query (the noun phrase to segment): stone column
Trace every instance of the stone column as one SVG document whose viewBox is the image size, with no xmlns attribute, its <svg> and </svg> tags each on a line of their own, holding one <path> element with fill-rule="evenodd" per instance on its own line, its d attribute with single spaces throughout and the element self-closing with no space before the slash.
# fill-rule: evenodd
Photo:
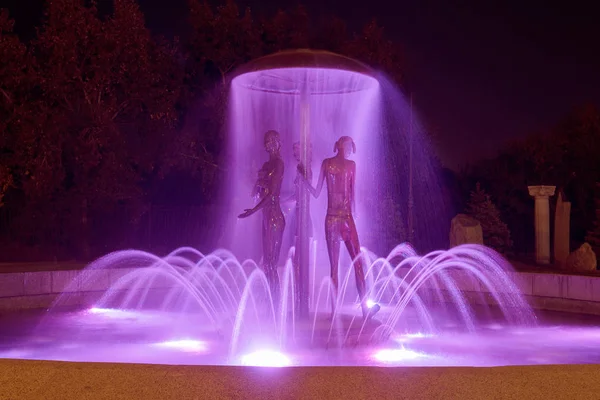
<svg viewBox="0 0 600 400">
<path fill-rule="evenodd" d="M 570 219 L 571 203 L 564 198 L 564 194 L 560 192 L 557 199 L 555 216 L 554 231 L 554 263 L 560 265 L 564 265 L 570 252 Z"/>
<path fill-rule="evenodd" d="M 539 185 L 540 186 L 528 186 L 529 194 L 535 198 L 535 227 L 536 249 L 536 262 L 539 264 L 550 264 L 550 216 L 549 197 L 554 195 L 556 187 Z"/>
</svg>

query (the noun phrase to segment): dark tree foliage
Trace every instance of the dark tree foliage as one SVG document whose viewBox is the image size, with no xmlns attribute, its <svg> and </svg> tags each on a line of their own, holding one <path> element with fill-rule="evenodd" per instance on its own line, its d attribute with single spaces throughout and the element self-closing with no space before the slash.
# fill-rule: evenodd
<svg viewBox="0 0 600 400">
<path fill-rule="evenodd" d="M 467 213 L 480 222 L 482 229 L 484 244 L 504 254 L 508 253 L 512 247 L 512 242 L 508 226 L 502 220 L 498 209 L 491 199 L 491 195 L 488 195 L 478 182 L 475 188 L 470 194 L 470 199 L 467 208 Z"/>
<path fill-rule="evenodd" d="M 329 50 L 353 57 L 384 70 L 397 80 L 402 79 L 400 53 L 397 45 L 386 39 L 383 28 L 370 20 L 360 32 L 349 32 L 344 22 L 335 16 L 315 22 L 303 6 L 256 18 L 249 9 L 242 10 L 230 0 L 215 8 L 200 0 L 189 0 L 189 36 L 182 39 L 166 40 L 152 35 L 135 0 L 112 0 L 112 6 L 85 0 L 53 0 L 47 2 L 43 22 L 32 42 L 25 43 L 12 33 L 13 22 L 6 11 L 0 11 L 0 183 L 0 233 L 2 241 L 46 248 L 43 257 L 75 256 L 84 258 L 116 247 L 144 245 L 124 240 L 139 237 L 136 226 L 148 216 L 148 209 L 158 198 L 165 199 L 164 188 L 174 188 L 173 176 L 196 188 L 193 204 L 213 202 L 214 185 L 225 167 L 222 163 L 229 77 L 236 68 L 249 60 L 280 50 L 309 47 Z"/>
<path fill-rule="evenodd" d="M 28 130 L 32 120 L 28 104 L 31 87 L 31 61 L 28 56 L 26 47 L 13 32 L 14 21 L 11 20 L 6 10 L 0 10 L 0 65 L 0 208 L 4 203 L 4 196 L 15 183 L 15 174 L 19 167 L 18 160 L 14 150 L 19 140 L 21 133 Z"/>
</svg>

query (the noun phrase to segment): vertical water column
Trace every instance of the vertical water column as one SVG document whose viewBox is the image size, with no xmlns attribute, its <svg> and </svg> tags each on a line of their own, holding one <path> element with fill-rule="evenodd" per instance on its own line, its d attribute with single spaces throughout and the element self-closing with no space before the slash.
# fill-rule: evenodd
<svg viewBox="0 0 600 400">
<path fill-rule="evenodd" d="M 295 297 L 296 314 L 301 318 L 308 317 L 309 311 L 309 218 L 310 200 L 308 191 L 304 185 L 299 185 L 299 206 L 297 242 L 295 251 L 298 253 L 297 262 Z M 301 163 L 307 171 L 310 167 L 309 153 L 310 145 L 310 96 L 308 84 L 308 77 L 309 71 L 307 70 L 301 83 L 300 96 L 300 141 Z"/>
</svg>

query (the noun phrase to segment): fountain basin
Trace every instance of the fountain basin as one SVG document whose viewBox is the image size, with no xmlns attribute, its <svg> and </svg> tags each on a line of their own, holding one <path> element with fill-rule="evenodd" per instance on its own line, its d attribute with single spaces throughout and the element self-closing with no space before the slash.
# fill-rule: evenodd
<svg viewBox="0 0 600 400">
<path fill-rule="evenodd" d="M 412 399 L 447 398 L 594 398 L 600 386 L 596 377 L 600 370 L 600 323 L 599 317 L 537 311 L 538 325 L 508 326 L 499 309 L 492 305 L 474 306 L 475 331 L 460 330 L 460 318 L 450 319 L 439 301 L 427 308 L 439 329 L 435 334 L 410 330 L 420 310 L 409 306 L 403 313 L 404 329 L 398 329 L 382 340 L 324 346 L 322 341 L 289 341 L 283 347 L 256 334 L 256 327 L 239 345 L 239 351 L 232 354 L 215 323 L 200 314 L 144 309 L 114 309 L 88 308 L 108 291 L 121 290 L 126 295 L 135 285 L 123 285 L 123 276 L 147 276 L 121 262 L 110 268 L 92 268 L 82 271 L 45 271 L 1 274 L 5 310 L 0 316 L 0 397 L 62 399 L 66 397 L 143 399 L 190 398 L 408 398 Z M 562 301 L 594 302 L 597 277 L 506 272 L 527 298 L 557 299 L 559 295 L 566 296 Z M 473 280 L 465 270 L 449 269 L 446 274 L 468 301 L 474 302 L 493 298 L 488 286 Z M 296 327 L 297 339 L 313 333 L 327 336 L 332 325 L 327 318 L 320 316 L 315 322 Z M 148 296 L 160 299 L 170 294 L 174 280 L 156 279 L 146 285 Z M 61 295 L 51 311 L 27 310 L 6 312 L 10 300 L 31 307 L 35 298 L 40 304 Z M 350 303 L 340 310 L 345 317 L 340 320 L 342 331 L 354 335 L 356 328 L 345 329 L 352 324 L 353 307 Z M 378 317 L 381 322 L 393 311 L 393 304 L 384 306 Z M 399 279 L 407 276 L 407 270 L 396 270 Z M 439 299 L 450 302 L 457 297 L 442 295 Z M 420 290 L 426 293 L 437 289 L 424 285 Z M 379 327 L 372 323 L 366 332 L 373 333 Z"/>
<path fill-rule="evenodd" d="M 359 308 L 344 294 L 351 270 L 347 268 L 346 278 L 341 281 L 337 311 L 332 316 L 329 297 L 323 296 L 329 277 L 311 291 L 312 316 L 302 322 L 293 317 L 293 307 L 288 303 L 292 278 L 291 261 L 287 262 L 282 274 L 282 302 L 278 308 L 271 305 L 266 278 L 252 261 L 240 263 L 229 251 L 221 250 L 205 255 L 192 248 L 180 248 L 162 258 L 148 253 L 132 250 L 112 253 L 98 260 L 81 272 L 59 271 L 48 280 L 18 279 L 12 274 L 12 295 L 30 293 L 25 286 L 35 282 L 46 290 L 60 292 L 58 299 L 48 311 L 13 314 L 1 324 L 0 358 L 16 358 L 66 361 L 222 365 L 245 365 L 266 361 L 282 366 L 477 366 L 592 363 L 600 362 L 600 332 L 598 319 L 570 321 L 567 314 L 548 320 L 538 313 L 536 321 L 522 293 L 535 293 L 534 288 L 549 289 L 534 283 L 528 288 L 498 255 L 486 247 L 469 245 L 417 257 L 409 245 L 399 245 L 386 259 L 373 257 L 363 248 L 369 267 L 365 274 L 370 284 L 370 297 L 383 307 L 374 320 L 363 322 Z"/>
<path fill-rule="evenodd" d="M 77 285 L 76 277 L 81 273 L 81 269 L 72 269 L 71 264 L 61 265 L 51 264 L 39 267 L 45 269 L 32 272 L 8 272 L 0 273 L 0 310 L 48 308 L 66 288 L 73 291 L 73 295 L 69 299 L 69 306 L 92 306 L 102 293 L 124 275 L 135 269 L 129 268 L 106 269 L 82 272 L 89 277 L 84 285 Z M 517 272 L 508 272 L 534 309 L 559 311 L 600 315 L 600 276 L 571 275 L 546 272 Z M 471 295 L 485 289 L 478 285 L 473 285 L 469 282 L 459 279 L 460 272 L 455 272 L 460 289 L 474 301 L 480 301 L 479 297 Z M 156 288 L 170 288 L 171 282 L 154 283 Z M 5 267 L 5 271 L 13 268 Z M 18 264 L 14 269 L 19 270 Z"/>
</svg>

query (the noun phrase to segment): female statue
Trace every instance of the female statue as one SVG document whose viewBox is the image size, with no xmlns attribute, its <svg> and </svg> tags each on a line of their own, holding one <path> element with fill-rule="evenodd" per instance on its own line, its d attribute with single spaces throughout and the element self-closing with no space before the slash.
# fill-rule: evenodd
<svg viewBox="0 0 600 400">
<path fill-rule="evenodd" d="M 270 158 L 263 165 L 258 174 L 258 178 L 254 188 L 253 195 L 258 197 L 259 201 L 253 208 L 245 210 L 238 218 L 245 218 L 262 209 L 263 220 L 262 227 L 263 255 L 263 269 L 269 283 L 274 305 L 278 305 L 280 286 L 277 268 L 285 224 L 285 220 L 280 205 L 280 193 L 284 171 L 284 164 L 280 154 L 281 143 L 279 133 L 270 129 L 264 136 L 264 146 Z"/>
<path fill-rule="evenodd" d="M 334 146 L 335 156 L 325 159 L 322 163 L 316 189 L 307 181 L 308 189 L 315 198 L 319 196 L 326 180 L 327 185 L 328 203 L 325 224 L 325 233 L 331 268 L 331 278 L 337 291 L 338 288 L 338 271 L 340 244 L 343 241 L 350 256 L 354 263 L 355 276 L 357 289 L 360 299 L 362 312 L 365 319 L 370 318 L 380 310 L 378 303 L 371 306 L 367 304 L 365 280 L 362 259 L 360 255 L 360 244 L 353 216 L 353 212 L 355 200 L 355 189 L 356 163 L 348 158 L 350 154 L 356 152 L 355 142 L 348 136 L 341 136 Z"/>
</svg>

